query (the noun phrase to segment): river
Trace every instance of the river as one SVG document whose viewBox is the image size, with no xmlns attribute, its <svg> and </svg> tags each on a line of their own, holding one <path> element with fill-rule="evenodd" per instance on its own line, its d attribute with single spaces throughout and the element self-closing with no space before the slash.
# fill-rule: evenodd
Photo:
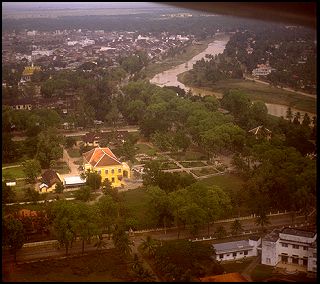
<svg viewBox="0 0 320 284">
<path fill-rule="evenodd" d="M 204 60 L 209 60 L 205 56 L 206 54 L 215 55 L 222 53 L 224 50 L 226 45 L 230 38 L 230 36 L 226 34 L 220 34 L 215 36 L 213 42 L 209 43 L 207 48 L 202 52 L 198 54 L 191 59 L 185 63 L 179 65 L 155 75 L 150 81 L 152 83 L 162 87 L 165 86 L 178 86 L 186 91 L 190 90 L 194 94 L 198 94 L 202 96 L 207 95 L 213 95 L 218 98 L 222 97 L 222 93 L 214 92 L 210 91 L 199 88 L 193 87 L 189 87 L 178 81 L 178 75 L 184 72 L 188 71 L 192 69 L 195 62 L 204 58 Z M 288 106 L 284 105 L 267 103 L 266 104 L 269 114 L 280 117 L 281 116 L 285 117 Z M 301 118 L 307 112 L 297 109 L 291 108 L 293 113 L 300 112 Z M 308 112 L 310 117 L 316 116 L 316 114 Z"/>
</svg>

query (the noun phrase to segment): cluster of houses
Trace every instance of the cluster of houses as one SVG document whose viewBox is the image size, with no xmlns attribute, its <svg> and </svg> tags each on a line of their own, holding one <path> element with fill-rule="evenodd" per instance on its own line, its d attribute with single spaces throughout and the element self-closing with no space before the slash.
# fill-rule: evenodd
<svg viewBox="0 0 320 284">
<path fill-rule="evenodd" d="M 53 66 L 55 70 L 68 69 L 75 69 L 85 62 L 96 62 L 100 57 L 107 58 L 114 66 L 118 65 L 117 57 L 129 55 L 137 51 L 144 50 L 150 59 L 161 60 L 170 48 L 185 46 L 186 42 L 190 42 L 195 39 L 194 35 L 188 34 L 173 34 L 166 32 L 160 34 L 150 33 L 142 34 L 137 31 L 133 32 L 124 31 L 114 32 L 106 32 L 103 30 L 97 30 L 93 31 L 80 29 L 78 30 L 51 31 L 46 32 L 34 31 L 8 32 L 4 32 L 2 37 L 3 45 L 2 55 L 4 63 L 14 62 L 25 59 L 29 62 L 41 63 L 42 66 Z M 28 47 L 24 53 L 15 51 L 16 44 Z"/>
<path fill-rule="evenodd" d="M 220 262 L 240 260 L 250 257 L 261 255 L 261 264 L 276 267 L 286 268 L 286 264 L 298 271 L 302 271 L 314 273 L 317 273 L 317 232 L 295 228 L 286 227 L 282 229 L 276 229 L 262 238 L 259 236 L 251 236 L 249 239 L 222 243 L 213 244 L 215 251 L 215 259 Z"/>
</svg>

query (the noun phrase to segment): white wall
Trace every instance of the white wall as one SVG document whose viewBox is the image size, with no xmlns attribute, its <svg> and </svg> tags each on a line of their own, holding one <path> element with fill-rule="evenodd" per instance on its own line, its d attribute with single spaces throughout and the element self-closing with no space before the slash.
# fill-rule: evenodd
<svg viewBox="0 0 320 284">
<path fill-rule="evenodd" d="M 277 246 L 278 242 L 272 242 L 264 240 L 262 240 L 262 248 L 261 263 L 266 265 L 275 266 L 279 262 L 280 258 L 278 255 Z"/>
<path fill-rule="evenodd" d="M 219 252 L 216 256 L 216 261 L 235 260 L 242 259 L 246 257 L 258 256 L 257 255 L 257 249 L 249 249 L 248 251 L 248 255 L 244 255 L 244 251 L 239 251 L 234 253 L 236 253 L 236 256 L 233 256 L 233 252 L 223 253 L 223 257 L 221 260 Z"/>
</svg>

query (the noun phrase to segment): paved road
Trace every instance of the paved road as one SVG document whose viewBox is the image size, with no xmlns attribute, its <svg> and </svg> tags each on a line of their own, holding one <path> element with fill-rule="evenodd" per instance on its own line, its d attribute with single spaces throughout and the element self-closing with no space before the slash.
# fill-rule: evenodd
<svg viewBox="0 0 320 284">
<path fill-rule="evenodd" d="M 37 260 L 52 257 L 59 257 L 64 256 L 65 252 L 63 248 L 57 250 L 57 246 L 52 244 L 43 245 L 31 247 L 24 247 L 18 251 L 17 256 L 17 262 L 23 262 Z M 168 240 L 177 239 L 177 229 L 173 228 L 166 229 L 166 234 L 163 230 L 159 231 L 154 231 L 143 233 L 136 233 L 131 237 L 138 245 L 148 234 L 153 238 L 161 240 Z M 270 220 L 273 226 L 287 226 L 292 224 L 291 215 L 288 213 L 283 215 L 270 216 Z M 254 230 L 258 229 L 255 223 L 255 219 L 245 220 L 241 221 L 243 228 L 247 231 Z M 223 225 L 228 231 L 232 221 L 226 222 L 219 223 L 211 225 L 209 234 L 212 235 L 215 230 L 219 225 Z M 69 250 L 70 254 L 81 253 L 81 242 L 77 241 Z M 180 239 L 189 239 L 193 238 L 188 230 L 181 230 L 180 235 Z M 94 246 L 95 241 L 92 241 L 91 244 L 86 245 L 85 250 L 90 251 L 97 250 Z M 204 236 L 208 236 L 207 231 L 207 227 L 199 231 L 198 238 Z M 107 248 L 113 247 L 112 242 L 106 238 L 103 239 L 107 244 Z M 304 220 L 304 216 L 300 216 L 295 218 L 295 222 L 300 222 L 301 224 Z M 9 258 L 8 251 L 3 254 L 6 260 L 10 259 Z"/>
</svg>

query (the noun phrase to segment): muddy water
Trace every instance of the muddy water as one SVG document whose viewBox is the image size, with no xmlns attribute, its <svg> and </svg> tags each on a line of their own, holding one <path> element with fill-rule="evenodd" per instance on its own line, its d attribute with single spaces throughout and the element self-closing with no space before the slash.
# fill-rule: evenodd
<svg viewBox="0 0 320 284">
<path fill-rule="evenodd" d="M 226 45 L 230 38 L 230 36 L 225 34 L 221 34 L 216 36 L 213 42 L 209 43 L 208 47 L 202 52 L 198 54 L 191 59 L 185 63 L 181 64 L 170 69 L 162 72 L 154 76 L 150 81 L 150 82 L 159 86 L 178 86 L 186 91 L 190 90 L 195 95 L 199 95 L 203 96 L 208 95 L 212 95 L 218 98 L 222 98 L 222 94 L 220 93 L 202 89 L 203 88 L 189 87 L 178 81 L 177 76 L 182 73 L 188 71 L 192 69 L 195 62 L 202 59 L 207 60 L 205 57 L 206 54 L 215 55 L 222 53 L 224 50 Z M 288 106 L 284 105 L 266 103 L 267 108 L 269 114 L 280 117 L 286 117 L 286 113 Z M 300 112 L 302 118 L 306 112 L 296 109 L 292 108 L 292 113 Z M 311 118 L 317 114 L 314 113 L 307 112 Z"/>
<path fill-rule="evenodd" d="M 152 83 L 161 86 L 178 86 L 187 91 L 191 88 L 186 86 L 182 83 L 178 81 L 177 76 L 182 73 L 190 70 L 194 67 L 192 65 L 203 58 L 206 60 L 205 55 L 208 54 L 213 55 L 213 56 L 223 52 L 227 43 L 229 40 L 230 36 L 222 34 L 223 35 L 217 35 L 212 43 L 209 43 L 208 47 L 202 52 L 198 54 L 191 59 L 185 63 L 181 64 L 170 69 L 160 73 L 154 76 L 150 81 Z"/>
</svg>

